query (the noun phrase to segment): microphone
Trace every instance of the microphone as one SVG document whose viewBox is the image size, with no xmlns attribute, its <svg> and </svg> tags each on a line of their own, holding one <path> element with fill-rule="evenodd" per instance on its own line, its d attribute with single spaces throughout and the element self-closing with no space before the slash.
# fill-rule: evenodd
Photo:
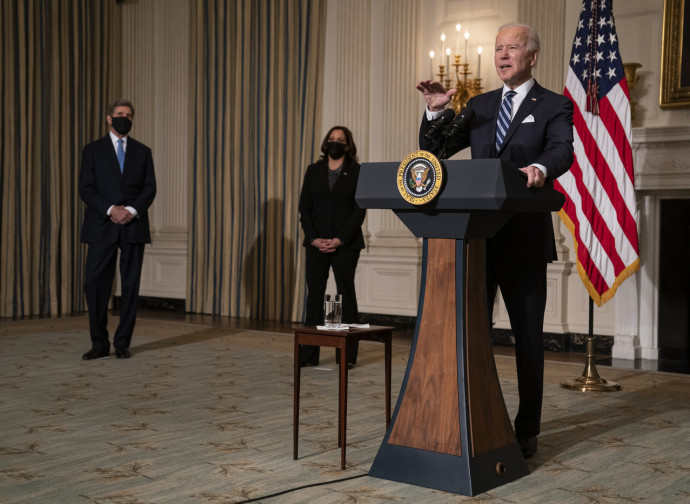
<svg viewBox="0 0 690 504">
<path fill-rule="evenodd" d="M 457 134 L 466 129 L 475 113 L 473 109 L 466 107 L 464 107 L 460 112 L 453 120 L 451 124 L 443 131 L 443 135 L 447 138 Z"/>
<path fill-rule="evenodd" d="M 456 116 L 452 108 L 446 108 L 438 118 L 431 122 L 431 126 L 427 131 L 424 136 L 424 140 L 429 140 L 436 135 Z"/>
</svg>

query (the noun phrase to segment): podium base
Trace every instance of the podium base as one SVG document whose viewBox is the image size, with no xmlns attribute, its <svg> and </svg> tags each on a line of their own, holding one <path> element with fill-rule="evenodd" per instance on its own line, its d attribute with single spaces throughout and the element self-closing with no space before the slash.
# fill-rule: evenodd
<svg viewBox="0 0 690 504">
<path fill-rule="evenodd" d="M 383 442 L 369 472 L 369 476 L 435 489 L 468 496 L 474 496 L 518 479 L 529 474 L 529 470 L 517 444 L 510 445 L 476 457 L 458 456 L 388 444 Z"/>
<path fill-rule="evenodd" d="M 485 282 L 485 240 L 424 239 L 422 284 L 419 313 L 407 368 L 393 418 L 369 473 L 370 476 L 471 496 L 487 491 L 530 474 L 515 437 L 502 396 L 491 345 Z"/>
</svg>

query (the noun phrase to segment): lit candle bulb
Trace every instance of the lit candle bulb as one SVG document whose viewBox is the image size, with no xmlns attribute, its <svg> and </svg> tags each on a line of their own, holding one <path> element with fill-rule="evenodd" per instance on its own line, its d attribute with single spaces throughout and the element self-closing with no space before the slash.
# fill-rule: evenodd
<svg viewBox="0 0 690 504">
<path fill-rule="evenodd" d="M 465 60 L 467 61 L 468 59 L 467 50 L 469 35 L 468 31 L 465 31 L 464 35 L 465 41 Z"/>
<path fill-rule="evenodd" d="M 442 58 L 442 56 L 445 52 L 445 44 L 446 36 L 444 32 L 441 35 L 442 46 L 440 55 Z"/>
<path fill-rule="evenodd" d="M 460 46 L 460 37 L 461 25 L 462 24 L 458 23 L 455 28 L 456 28 L 456 35 L 455 54 L 457 55 L 459 54 Z"/>
<path fill-rule="evenodd" d="M 477 78 L 481 78 L 481 74 L 480 76 L 481 70 L 481 55 L 483 51 L 483 50 L 482 46 L 479 46 L 477 50 L 478 54 L 477 76 Z"/>
<path fill-rule="evenodd" d="M 435 54 L 435 53 L 432 49 L 429 53 L 430 61 L 430 72 L 432 82 L 434 80 L 433 61 Z"/>
</svg>

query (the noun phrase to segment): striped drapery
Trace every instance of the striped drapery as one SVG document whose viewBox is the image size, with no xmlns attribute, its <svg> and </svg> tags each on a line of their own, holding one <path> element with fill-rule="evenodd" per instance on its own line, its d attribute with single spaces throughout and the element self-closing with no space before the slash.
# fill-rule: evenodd
<svg viewBox="0 0 690 504">
<path fill-rule="evenodd" d="M 278 320 L 301 320 L 304 291 L 303 255 L 297 209 L 302 176 L 307 166 L 319 153 L 321 129 L 320 125 L 326 1 L 317 0 L 197 0 L 194 7 L 193 48 L 194 87 L 193 110 L 194 122 L 190 217 L 187 310 L 193 312 Z"/>
<path fill-rule="evenodd" d="M 0 6 L 1 47 L 0 52 L 0 90 L 3 106 L 0 130 L 0 161 L 2 168 L 0 184 L 0 316 L 13 317 L 68 313 L 84 310 L 83 283 L 83 266 L 86 248 L 78 241 L 83 208 L 76 191 L 81 151 L 84 144 L 102 135 L 105 130 L 105 108 L 113 93 L 114 67 L 111 47 L 117 22 L 115 2 L 104 0 L 6 0 Z"/>
</svg>

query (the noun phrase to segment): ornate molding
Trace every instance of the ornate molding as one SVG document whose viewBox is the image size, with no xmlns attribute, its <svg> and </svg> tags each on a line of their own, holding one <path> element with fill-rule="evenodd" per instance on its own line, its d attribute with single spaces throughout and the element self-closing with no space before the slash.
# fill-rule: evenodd
<svg viewBox="0 0 690 504">
<path fill-rule="evenodd" d="M 635 159 L 635 183 L 637 191 L 670 190 L 690 190 L 690 127 L 658 127 L 654 128 L 633 128 L 633 151 Z"/>
</svg>

